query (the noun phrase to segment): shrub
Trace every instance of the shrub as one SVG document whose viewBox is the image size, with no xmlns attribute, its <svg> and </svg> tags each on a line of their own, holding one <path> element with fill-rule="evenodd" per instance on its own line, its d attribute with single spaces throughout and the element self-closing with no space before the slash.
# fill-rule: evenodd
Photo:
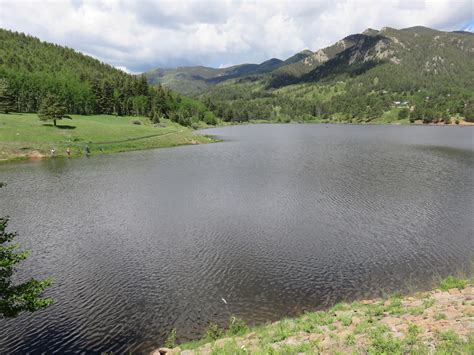
<svg viewBox="0 0 474 355">
<path fill-rule="evenodd" d="M 398 119 L 400 120 L 408 118 L 409 114 L 409 110 L 405 108 L 401 110 L 400 110 L 398 114 Z"/>
<path fill-rule="evenodd" d="M 353 334 L 349 334 L 346 339 L 346 344 L 350 346 L 352 346 L 356 344 L 356 339 L 354 335 Z"/>
<path fill-rule="evenodd" d="M 338 317 L 338 320 L 341 321 L 342 325 L 347 327 L 348 326 L 352 324 L 352 317 L 350 316 L 342 316 Z"/>
<path fill-rule="evenodd" d="M 229 335 L 240 335 L 245 333 L 248 329 L 248 328 L 245 322 L 241 319 L 234 316 L 232 316 L 229 321 L 229 327 L 228 331 Z"/>
<path fill-rule="evenodd" d="M 206 338 L 210 340 L 215 340 L 220 338 L 223 334 L 223 329 L 216 324 L 215 323 L 211 323 L 207 329 L 206 332 Z"/>
<path fill-rule="evenodd" d="M 160 121 L 160 117 L 159 113 L 155 112 L 153 114 L 152 121 L 155 123 L 159 123 Z"/>
<path fill-rule="evenodd" d="M 140 125 L 143 123 L 139 120 L 134 120 L 133 119 L 132 124 L 136 125 Z"/>
<path fill-rule="evenodd" d="M 203 118 L 204 122 L 209 125 L 216 125 L 218 122 L 216 117 L 213 112 L 209 111 L 206 111 Z"/>
<path fill-rule="evenodd" d="M 446 315 L 447 314 L 441 313 L 440 313 L 436 315 L 435 320 L 445 320 L 447 318 Z"/>
<path fill-rule="evenodd" d="M 466 285 L 466 281 L 452 276 L 448 276 L 446 279 L 442 280 L 440 286 L 442 290 L 448 290 L 453 288 L 464 289 Z"/>
<path fill-rule="evenodd" d="M 177 329 L 173 328 L 168 336 L 168 337 L 165 342 L 165 347 L 169 348 L 173 348 L 176 347 L 176 330 Z"/>
</svg>

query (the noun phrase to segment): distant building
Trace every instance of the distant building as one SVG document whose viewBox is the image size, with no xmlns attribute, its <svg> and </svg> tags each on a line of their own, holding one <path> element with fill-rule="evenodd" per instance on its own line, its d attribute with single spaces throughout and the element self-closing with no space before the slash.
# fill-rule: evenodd
<svg viewBox="0 0 474 355">
<path fill-rule="evenodd" d="M 409 104 L 409 102 L 407 101 L 394 101 L 393 104 L 394 107 L 399 108 L 407 108 Z"/>
</svg>

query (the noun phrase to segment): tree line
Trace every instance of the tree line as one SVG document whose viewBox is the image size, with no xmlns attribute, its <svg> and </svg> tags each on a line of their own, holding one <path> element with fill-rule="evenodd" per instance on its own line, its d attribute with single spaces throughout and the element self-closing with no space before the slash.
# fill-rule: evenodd
<svg viewBox="0 0 474 355">
<path fill-rule="evenodd" d="M 147 116 L 156 122 L 163 118 L 168 118 L 189 126 L 196 120 L 207 118 L 210 123 L 215 119 L 205 106 L 192 102 L 165 88 L 148 84 L 145 76 L 132 75 L 69 48 L 41 41 L 37 38 L 21 33 L 0 29 L 0 96 L 0 112 L 38 112 L 42 104 L 55 102 L 69 114 L 97 114 Z"/>
</svg>

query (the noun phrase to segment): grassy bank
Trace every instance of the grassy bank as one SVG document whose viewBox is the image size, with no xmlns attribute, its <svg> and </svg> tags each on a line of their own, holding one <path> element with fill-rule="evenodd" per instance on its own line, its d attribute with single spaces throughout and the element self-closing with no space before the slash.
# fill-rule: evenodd
<svg viewBox="0 0 474 355">
<path fill-rule="evenodd" d="M 247 354 L 309 354 L 320 353 L 341 354 L 346 353 L 367 354 L 474 354 L 474 279 L 468 280 L 458 279 L 450 277 L 442 282 L 438 289 L 409 296 L 393 296 L 388 298 L 338 304 L 326 311 L 310 312 L 294 319 L 286 319 L 267 325 L 251 328 L 246 327 L 244 323 L 235 318 L 231 319 L 227 330 L 221 330 L 216 325 L 209 327 L 204 340 L 182 344 L 178 347 L 156 350 L 153 354 Z M 176 338 L 173 332 L 167 342 L 168 347 L 172 347 Z"/>
<path fill-rule="evenodd" d="M 145 117 L 121 117 L 102 115 L 83 116 L 73 115 L 72 120 L 66 119 L 58 121 L 58 127 L 54 127 L 51 123 L 39 121 L 37 114 L 16 114 L 0 114 L 0 161 L 41 158 L 50 156 L 50 150 L 54 147 L 57 156 L 66 156 L 66 148 L 71 149 L 71 157 L 85 155 L 85 147 L 89 146 L 92 155 L 100 153 L 110 153 L 134 150 L 174 146 L 188 144 L 207 143 L 213 141 L 210 138 L 193 134 L 193 131 L 168 120 L 164 120 L 159 125 L 154 125 Z"/>
</svg>

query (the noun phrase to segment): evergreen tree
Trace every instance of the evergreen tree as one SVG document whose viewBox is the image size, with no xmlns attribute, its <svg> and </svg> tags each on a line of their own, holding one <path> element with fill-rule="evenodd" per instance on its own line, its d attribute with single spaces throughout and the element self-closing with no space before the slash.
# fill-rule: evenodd
<svg viewBox="0 0 474 355">
<path fill-rule="evenodd" d="M 47 95 L 43 100 L 40 106 L 38 113 L 40 120 L 45 121 L 49 120 L 53 120 L 54 126 L 57 126 L 56 121 L 65 118 L 71 118 L 66 115 L 66 108 L 60 99 L 56 96 L 52 95 Z"/>
<path fill-rule="evenodd" d="M 12 111 L 14 110 L 13 101 L 9 84 L 7 80 L 2 78 L 0 80 L 0 112 L 6 113 L 7 114 Z"/>
<path fill-rule="evenodd" d="M 403 109 L 399 111 L 398 115 L 398 119 L 404 119 L 408 118 L 409 114 L 409 110 L 405 108 L 403 108 Z"/>
<path fill-rule="evenodd" d="M 48 298 L 42 298 L 41 294 L 53 282 L 50 280 L 38 280 L 34 279 L 18 284 L 14 284 L 12 280 L 15 270 L 15 265 L 24 260 L 28 257 L 28 252 L 24 251 L 18 251 L 18 244 L 12 244 L 13 239 L 18 235 L 14 232 L 6 232 L 9 219 L 8 217 L 0 217 L 0 317 L 9 318 L 15 317 L 22 312 L 27 311 L 31 312 L 42 309 L 48 306 L 52 303 L 52 299 Z M 1 182 L 0 187 L 5 186 Z"/>
</svg>

